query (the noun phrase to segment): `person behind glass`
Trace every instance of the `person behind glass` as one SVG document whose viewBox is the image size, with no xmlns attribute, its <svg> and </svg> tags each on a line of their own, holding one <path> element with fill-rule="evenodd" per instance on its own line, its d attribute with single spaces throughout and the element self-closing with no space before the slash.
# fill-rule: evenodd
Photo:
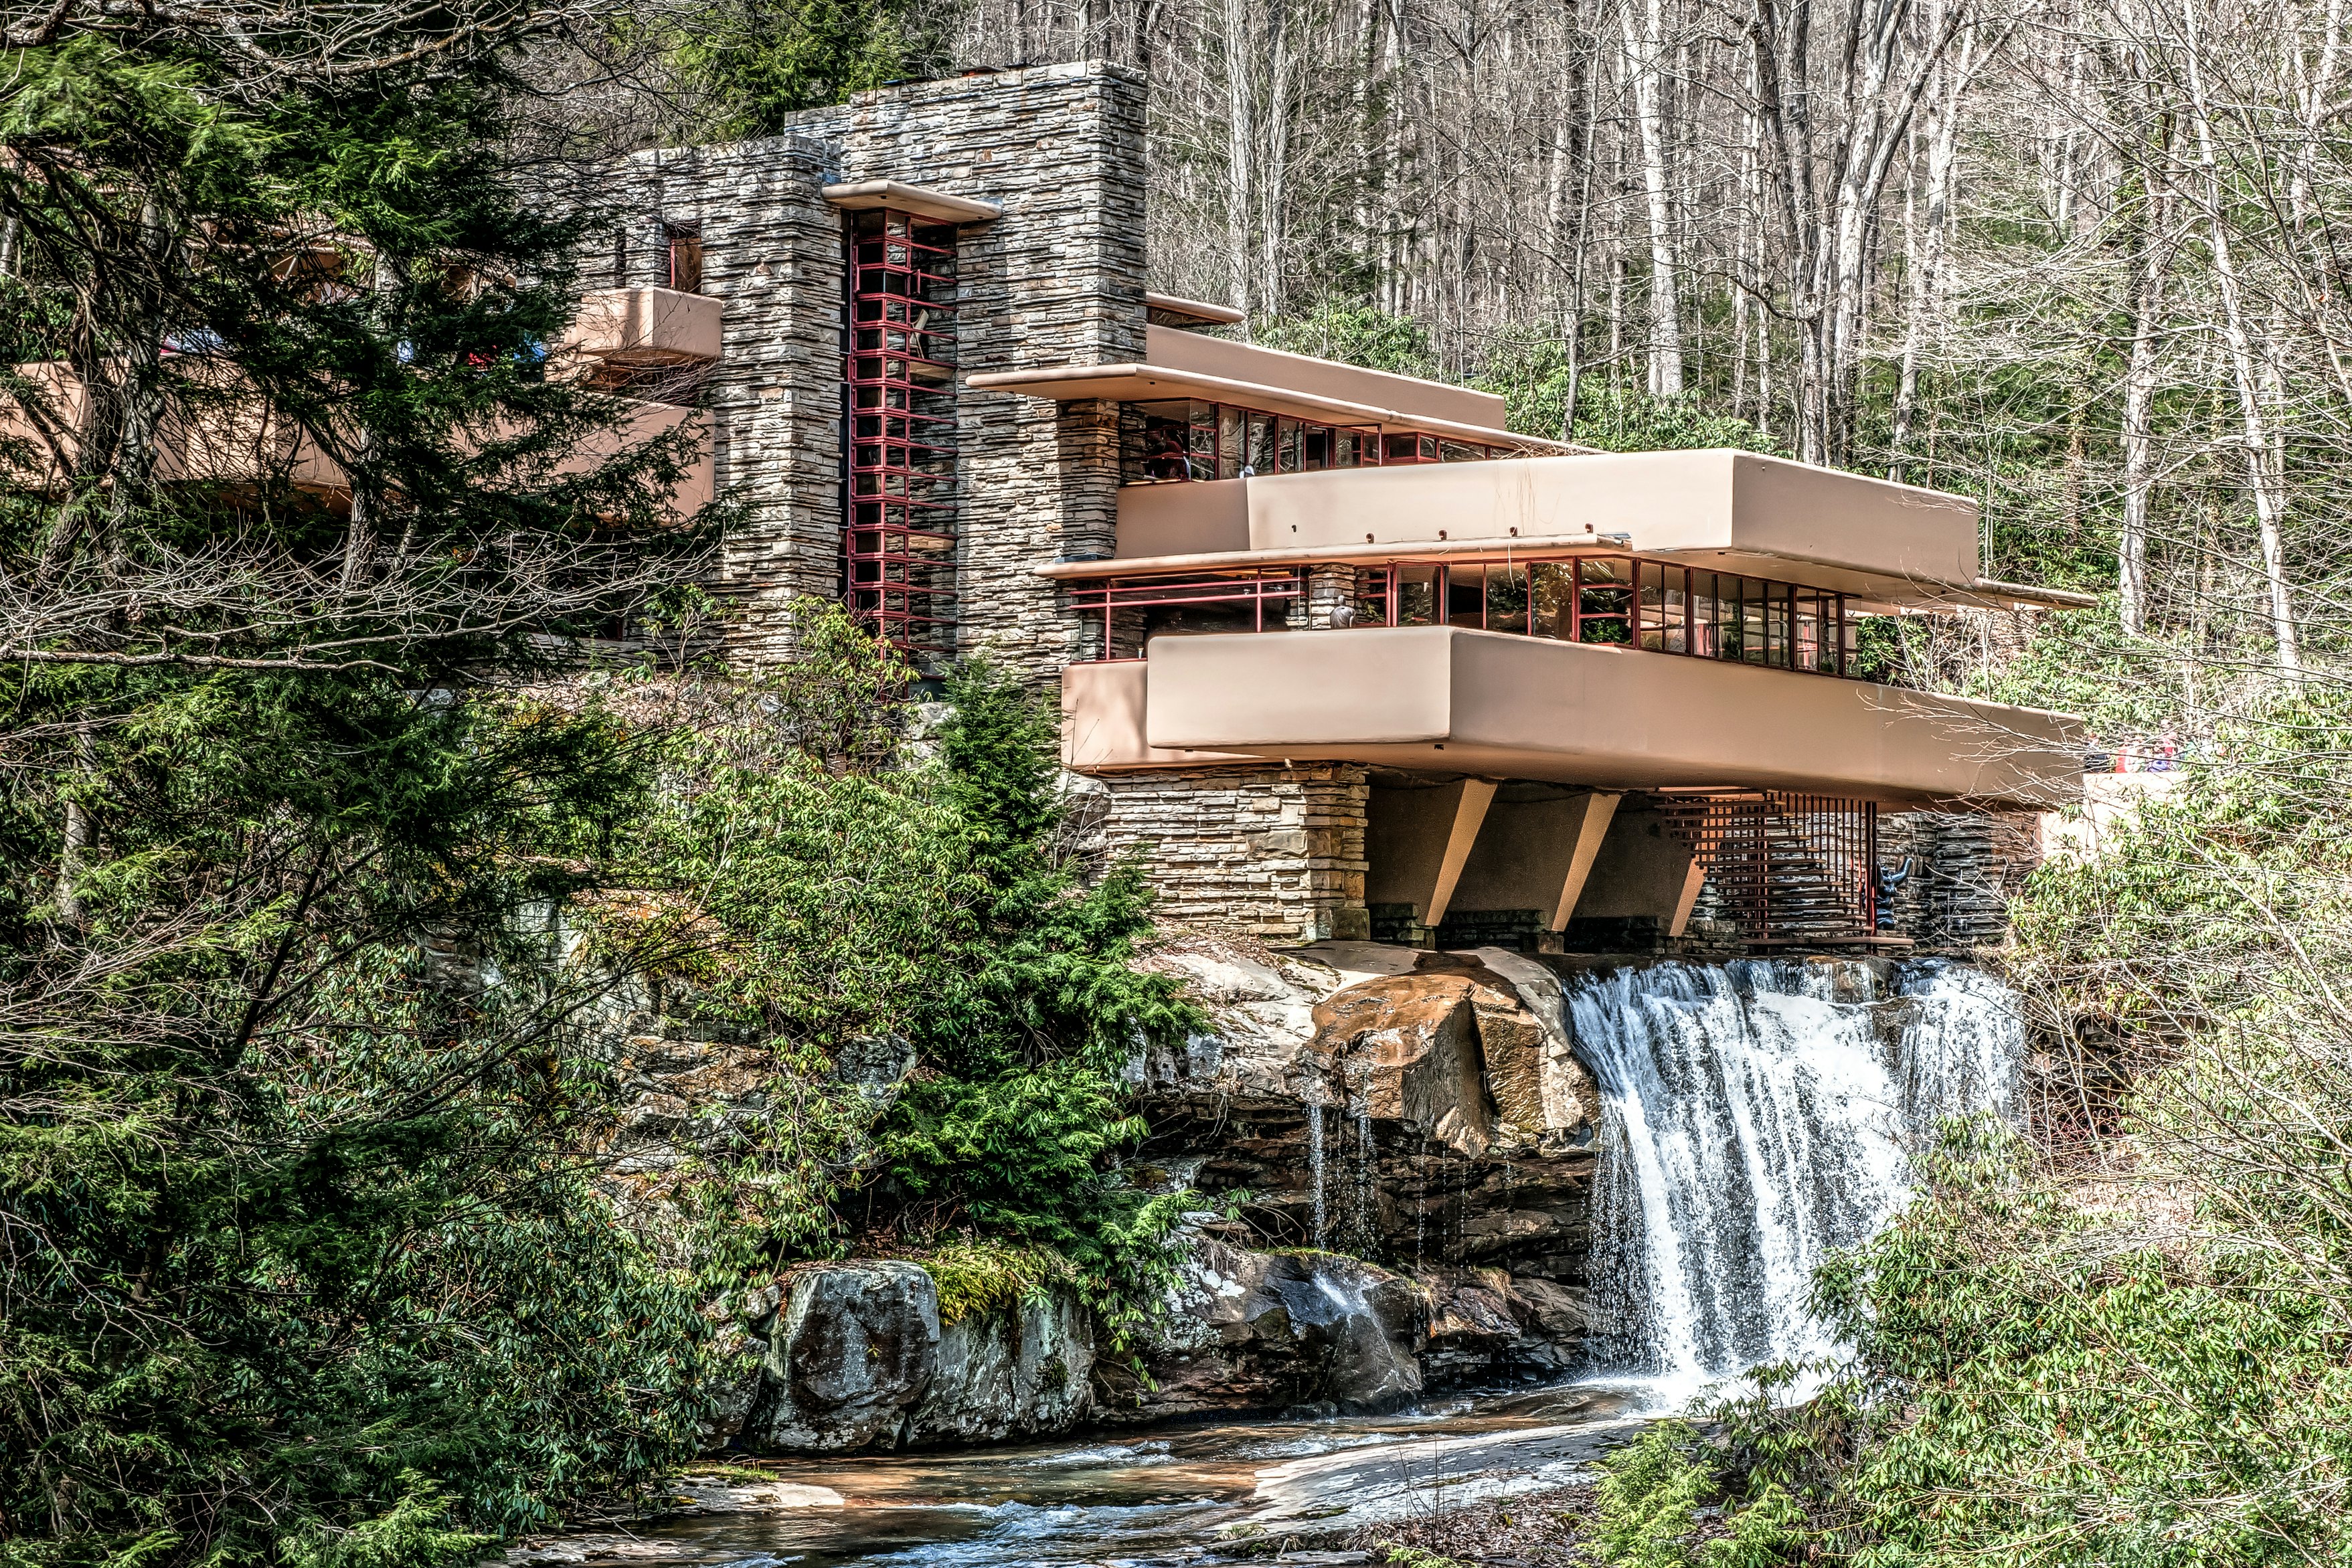
<svg viewBox="0 0 2352 1568">
<path fill-rule="evenodd" d="M 1192 478 L 1191 465 L 1181 427 L 1162 421 L 1147 426 L 1145 435 L 1144 475 L 1150 480 L 1181 480 Z"/>
</svg>

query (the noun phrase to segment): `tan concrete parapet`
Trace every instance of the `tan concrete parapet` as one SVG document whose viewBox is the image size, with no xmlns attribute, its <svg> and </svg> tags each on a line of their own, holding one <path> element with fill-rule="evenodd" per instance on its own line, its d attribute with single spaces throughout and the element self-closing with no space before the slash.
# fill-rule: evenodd
<svg viewBox="0 0 2352 1568">
<path fill-rule="evenodd" d="M 1773 788 L 1911 805 L 1978 802 L 2048 807 L 2081 799 L 2082 724 L 2070 716 L 1806 674 L 1626 649 L 1443 627 L 1157 637 L 1142 664 L 1075 665 L 1064 684 L 1069 766 L 1087 770 L 1164 765 L 1169 755 L 1215 753 L 1300 760 L 1339 760 L 1444 773 L 1587 785 L 1608 789 Z"/>
<path fill-rule="evenodd" d="M 1120 490 L 1118 553 L 1111 560 L 1058 563 L 1040 570 L 1060 579 L 1319 559 L 1382 559 L 1529 551 L 1615 551 L 1832 590 L 1897 606 L 2023 602 L 2074 607 L 2096 602 L 2087 596 L 1981 579 L 1977 570 L 1978 508 L 1967 498 L 1741 451 L 1723 449 L 1532 458 L 1331 471 L 1181 484 L 1129 486 Z"/>
<path fill-rule="evenodd" d="M 295 488 L 332 496 L 349 492 L 349 477 L 295 422 L 275 414 L 242 371 L 230 361 L 194 354 L 167 358 L 164 366 L 192 390 L 166 411 L 157 432 L 153 476 L 158 482 L 249 486 L 279 477 Z M 26 444 L 22 455 L 8 464 L 7 480 L 32 490 L 51 491 L 66 484 L 89 392 L 70 365 L 58 361 L 16 366 L 62 432 L 61 447 L 53 451 L 30 411 L 15 399 L 0 395 L 0 439 Z"/>
<path fill-rule="evenodd" d="M 673 430 L 684 428 L 694 446 L 678 483 L 667 498 L 667 509 L 677 520 L 690 517 L 716 497 L 716 476 L 709 414 L 702 411 L 657 402 L 625 400 L 620 418 L 614 426 L 599 429 L 583 437 L 556 466 L 558 475 L 591 472 L 621 453 L 635 449 Z"/>
<path fill-rule="evenodd" d="M 721 355 L 724 302 L 717 297 L 659 287 L 596 289 L 583 296 L 578 314 L 551 353 L 558 361 L 583 355 L 615 364 L 640 365 L 681 364 L 717 361 Z"/>
</svg>

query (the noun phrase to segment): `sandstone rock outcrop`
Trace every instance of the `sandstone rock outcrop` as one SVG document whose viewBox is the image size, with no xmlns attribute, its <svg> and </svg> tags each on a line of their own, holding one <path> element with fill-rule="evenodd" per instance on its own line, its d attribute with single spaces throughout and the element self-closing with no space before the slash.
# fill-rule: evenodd
<svg viewBox="0 0 2352 1568">
<path fill-rule="evenodd" d="M 1599 1090 L 1559 1022 L 1559 980 L 1541 961 L 1496 949 L 1444 955 L 1369 944 L 1328 943 L 1281 956 L 1227 941 L 1169 946 L 1151 956 L 1153 966 L 1186 976 L 1214 1024 L 1208 1035 L 1139 1065 L 1136 1076 L 1154 1135 L 1149 1150 L 1207 1192 L 1248 1192 L 1246 1216 L 1263 1239 L 1280 1245 L 1337 1247 L 1410 1270 L 1442 1265 L 1496 1266 L 1575 1289 L 1582 1284 Z"/>
<path fill-rule="evenodd" d="M 801 1451 L 823 1451 L 897 1446 L 910 1412 L 928 1395 L 936 1374 L 940 1331 L 936 1287 L 919 1264 L 882 1260 L 803 1269 L 793 1276 L 769 1340 L 764 1398 L 748 1426 L 763 1447 Z"/>
<path fill-rule="evenodd" d="M 1065 1430 L 1091 1419 L 1127 1421 L 1289 1407 L 1381 1409 L 1448 1386 L 1573 1369 L 1582 1356 L 1587 1231 L 1600 1094 L 1559 1024 L 1559 980 L 1542 962 L 1492 948 L 1451 955 L 1346 942 L 1281 954 L 1223 938 L 1163 946 L 1145 962 L 1184 977 L 1213 1023 L 1188 1041 L 1139 1053 L 1129 1072 L 1153 1134 L 1131 1173 L 1168 1189 L 1245 1196 L 1240 1227 L 1194 1236 L 1169 1314 L 1134 1354 L 1108 1354 L 1088 1316 L 1067 1292 L 1045 1293 L 1008 1311 L 942 1323 L 936 1286 L 917 1262 L 884 1260 L 805 1267 L 732 1304 L 723 1328 L 763 1350 L 760 1371 L 709 1427 L 711 1440 L 772 1451 L 841 1451 L 992 1440 Z M 902 1042 L 877 1040 L 843 1053 L 840 1081 L 879 1103 L 895 1092 L 909 1064 Z M 693 1095 L 666 1093 L 645 1107 L 651 1134 L 686 1130 Z M 722 1115 L 743 1103 L 747 1084 L 713 1082 Z M 667 1059 L 640 1045 L 642 1064 Z"/>
</svg>

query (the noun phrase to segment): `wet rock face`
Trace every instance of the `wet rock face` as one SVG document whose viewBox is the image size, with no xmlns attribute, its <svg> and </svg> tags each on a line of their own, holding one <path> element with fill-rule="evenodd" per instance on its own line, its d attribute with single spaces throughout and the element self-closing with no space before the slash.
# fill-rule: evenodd
<svg viewBox="0 0 2352 1568">
<path fill-rule="evenodd" d="M 908 1413 L 929 1390 L 937 1367 L 940 1333 L 936 1288 L 919 1264 L 878 1261 L 805 1270 L 795 1275 L 771 1336 L 762 1404 L 749 1426 L 762 1446 L 800 1452 L 897 1446 Z"/>
<path fill-rule="evenodd" d="M 1247 1218 L 1265 1242 L 1336 1248 L 1408 1271 L 1451 1265 L 1497 1267 L 1576 1289 L 1584 1282 L 1599 1090 L 1559 1023 L 1559 979 L 1536 959 L 1495 949 L 1438 955 L 1364 944 L 1322 944 L 1299 955 L 1249 956 L 1222 947 L 1161 949 L 1154 965 L 1186 976 L 1214 1020 L 1213 1033 L 1139 1067 L 1143 1108 L 1155 1131 L 1149 1151 L 1208 1192 L 1248 1191 Z"/>
<path fill-rule="evenodd" d="M 1095 1358 L 1088 1316 L 1073 1296 L 1058 1291 L 1045 1300 L 1024 1303 L 1014 1312 L 971 1315 L 941 1327 L 934 1377 L 926 1397 L 911 1415 L 907 1440 L 917 1444 L 986 1440 L 1067 1430 L 1092 1413 L 1090 1378 Z"/>
<path fill-rule="evenodd" d="M 1253 1253 L 1209 1239 L 1196 1244 L 1168 1319 L 1144 1354 L 1151 1383 L 1142 1383 L 1129 1364 L 1106 1362 L 1098 1372 L 1100 1416 L 1125 1421 L 1322 1403 L 1356 1410 L 1391 1408 L 1411 1399 L 1423 1386 L 1416 1353 L 1427 1329 L 1424 1295 L 1412 1281 L 1375 1266 L 1337 1255 Z"/>
</svg>

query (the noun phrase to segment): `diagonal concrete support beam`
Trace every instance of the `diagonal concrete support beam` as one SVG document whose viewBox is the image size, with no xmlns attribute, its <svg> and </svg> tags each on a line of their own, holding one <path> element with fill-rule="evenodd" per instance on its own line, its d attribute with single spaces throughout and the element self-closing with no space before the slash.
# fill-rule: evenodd
<svg viewBox="0 0 2352 1568">
<path fill-rule="evenodd" d="M 1366 904 L 1409 908 L 1413 925 L 1433 928 L 1457 901 L 1457 891 L 1475 895 L 1479 884 L 1477 868 L 1494 849 L 1489 806 L 1495 803 L 1497 785 L 1493 779 L 1457 779 L 1372 785 L 1368 804 Z M 1486 907 L 1473 901 L 1466 908 Z"/>
<path fill-rule="evenodd" d="M 1498 786 L 1496 780 L 1467 779 L 1461 780 L 1450 831 L 1422 924 L 1433 929 L 1442 924 Z"/>
<path fill-rule="evenodd" d="M 1670 937 L 1678 938 L 1684 936 L 1698 895 L 1706 879 L 1706 870 L 1704 861 L 1694 856 L 1685 874 L 1667 933 Z"/>
<path fill-rule="evenodd" d="M 1562 886 L 1547 926 L 1552 932 L 1564 931 L 1576 908 L 1622 797 L 1619 793 L 1597 792 L 1587 797 Z"/>
</svg>

